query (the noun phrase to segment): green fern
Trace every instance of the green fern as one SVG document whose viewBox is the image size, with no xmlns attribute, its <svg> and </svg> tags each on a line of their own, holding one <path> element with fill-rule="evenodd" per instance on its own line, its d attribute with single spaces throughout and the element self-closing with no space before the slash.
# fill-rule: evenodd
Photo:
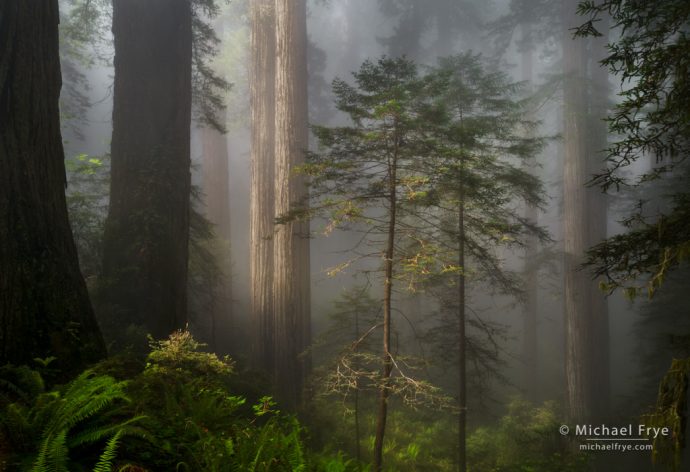
<svg viewBox="0 0 690 472">
<path fill-rule="evenodd" d="M 88 369 L 67 385 L 63 390 L 46 393 L 38 396 L 30 407 L 17 403 L 11 403 L 4 408 L 0 419 L 1 437 L 18 453 L 31 453 L 35 456 L 30 471 L 35 472 L 67 472 L 70 468 L 69 451 L 74 448 L 88 446 L 106 440 L 106 446 L 96 466 L 99 471 L 110 470 L 119 442 L 124 435 L 137 435 L 146 438 L 146 433 L 135 425 L 145 417 L 139 416 L 123 421 L 115 416 L 123 403 L 128 403 L 129 399 L 125 392 L 126 382 L 119 382 L 108 376 L 97 376 Z"/>
<path fill-rule="evenodd" d="M 63 430 L 53 437 L 52 433 L 43 439 L 38 455 L 30 472 L 69 472 L 67 467 L 68 455 L 68 449 L 66 445 L 67 430 Z"/>
<path fill-rule="evenodd" d="M 124 429 L 120 429 L 107 441 L 106 446 L 99 458 L 98 462 L 92 472 L 111 472 L 112 468 L 113 462 L 117 454 L 117 449 L 119 442 L 125 431 Z"/>
</svg>

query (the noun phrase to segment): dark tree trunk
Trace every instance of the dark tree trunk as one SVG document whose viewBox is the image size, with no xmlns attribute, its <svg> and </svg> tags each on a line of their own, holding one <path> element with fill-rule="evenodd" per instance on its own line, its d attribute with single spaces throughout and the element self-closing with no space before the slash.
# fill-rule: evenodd
<svg viewBox="0 0 690 472">
<path fill-rule="evenodd" d="M 466 319 L 466 274 L 465 239 L 465 207 L 464 178 L 461 166 L 458 218 L 458 266 L 461 272 L 458 278 L 458 377 L 459 384 L 458 399 L 458 471 L 463 472 L 467 470 L 466 440 L 467 406 L 467 354 Z"/>
<path fill-rule="evenodd" d="M 396 232 L 397 186 L 397 144 L 399 139 L 397 135 L 393 137 L 396 147 L 388 167 L 388 196 L 389 216 L 387 242 L 384 263 L 384 295 L 383 318 L 383 352 L 382 361 L 383 365 L 376 426 L 374 449 L 374 472 L 382 471 L 383 455 L 383 443 L 386 429 L 388 400 L 390 393 L 389 380 L 391 376 L 393 365 L 391 355 L 390 337 L 391 331 L 392 297 L 395 242 Z"/>
<path fill-rule="evenodd" d="M 184 328 L 187 321 L 187 269 L 189 233 L 190 179 L 191 68 L 192 50 L 191 4 L 189 0 L 113 0 L 113 31 L 115 42 L 115 68 L 110 206 L 104 237 L 104 301 L 110 317 L 121 325 L 141 325 L 156 338 L 165 338 L 174 330 Z"/>
<path fill-rule="evenodd" d="M 302 0 L 289 1 L 275 0 L 276 33 L 275 130 L 275 216 L 287 215 L 294 205 L 302 203 L 306 194 L 305 178 L 294 174 L 295 167 L 304 163 L 308 143 L 306 2 Z M 309 223 L 296 221 L 276 227 L 274 239 L 273 277 L 275 353 L 275 381 L 279 397 L 286 406 L 294 408 L 300 401 L 309 362 L 298 357 L 310 344 L 310 288 Z"/>
<path fill-rule="evenodd" d="M 359 386 L 360 388 L 359 377 L 356 377 L 354 381 L 355 383 L 353 396 L 354 398 L 354 411 L 355 433 L 355 458 L 359 463 L 361 460 L 361 449 L 360 444 L 361 438 L 360 417 Z M 355 316 L 354 336 L 353 343 L 360 339 L 359 318 L 359 311 L 355 311 L 354 317 Z M 355 370 L 359 370 L 359 362 L 355 359 L 353 362 L 353 366 Z"/>
<path fill-rule="evenodd" d="M 273 372 L 274 349 L 273 326 L 273 262 L 274 200 L 275 92 L 275 27 L 274 0 L 251 0 L 251 54 L 250 79 L 251 123 L 251 179 L 250 202 L 250 275 L 252 336 L 253 356 L 257 366 L 269 372 Z"/>
<path fill-rule="evenodd" d="M 57 0 L 0 1 L 0 365 L 9 362 L 17 364 L 30 363 L 37 357 L 55 356 L 62 372 L 69 374 L 104 356 L 105 348 L 92 311 L 85 284 L 79 269 L 77 254 L 68 220 L 65 193 L 66 179 L 58 107 L 61 84 L 58 32 L 59 17 Z"/>
</svg>

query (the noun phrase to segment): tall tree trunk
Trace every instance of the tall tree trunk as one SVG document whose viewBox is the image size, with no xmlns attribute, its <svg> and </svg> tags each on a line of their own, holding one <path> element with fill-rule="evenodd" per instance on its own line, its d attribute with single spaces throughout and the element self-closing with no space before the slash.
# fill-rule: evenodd
<svg viewBox="0 0 690 472">
<path fill-rule="evenodd" d="M 37 357 L 55 356 L 62 372 L 69 374 L 104 356 L 105 349 L 79 268 L 77 254 L 68 220 L 65 192 L 66 181 L 59 115 L 59 99 L 61 84 L 58 31 L 59 16 L 57 0 L 0 1 L 0 363 L 29 363 Z"/>
<path fill-rule="evenodd" d="M 251 0 L 251 27 L 250 40 L 252 53 L 250 71 L 251 131 L 251 179 L 250 202 L 250 261 L 252 340 L 253 357 L 257 366 L 269 372 L 273 371 L 274 348 L 273 293 L 273 262 L 274 200 L 275 92 L 275 27 L 274 0 Z"/>
<path fill-rule="evenodd" d="M 389 381 L 392 371 L 392 364 L 390 340 L 391 328 L 393 273 L 396 227 L 397 191 L 397 147 L 399 139 L 396 133 L 394 137 L 395 143 L 395 150 L 388 166 L 388 179 L 389 183 L 388 194 L 389 216 L 388 230 L 384 264 L 384 295 L 383 318 L 383 364 L 381 384 L 379 391 L 379 399 L 374 448 L 374 472 L 382 471 L 383 453 L 383 444 L 386 427 L 388 400 L 390 392 Z"/>
<path fill-rule="evenodd" d="M 306 0 L 285 1 L 275 0 L 276 31 L 275 140 L 275 216 L 287 215 L 295 204 L 303 203 L 306 195 L 305 178 L 294 174 L 294 169 L 305 162 L 305 152 L 308 148 Z M 295 407 L 300 399 L 309 362 L 300 359 L 299 355 L 305 351 L 310 342 L 310 293 L 309 224 L 305 221 L 277 226 L 274 239 L 274 277 L 273 281 L 275 336 L 275 379 L 279 396 L 288 407 Z"/>
<path fill-rule="evenodd" d="M 465 246 L 465 213 L 464 170 L 461 163 L 460 187 L 458 215 L 458 266 L 461 271 L 458 278 L 458 380 L 458 411 L 458 471 L 466 472 L 467 468 L 466 445 L 467 399 L 467 361 L 466 350 L 467 346 L 466 327 L 466 269 Z"/>
<path fill-rule="evenodd" d="M 355 458 L 358 463 L 361 462 L 361 446 L 360 448 L 361 435 L 359 413 L 360 415 L 359 389 L 360 385 L 359 381 L 359 377 L 355 377 L 354 394 L 354 411 L 355 433 Z M 354 315 L 355 316 L 354 337 L 353 343 L 360 339 L 359 320 L 359 311 L 357 310 Z M 356 372 L 359 368 L 359 363 L 356 358 L 353 361 L 353 366 Z"/>
<path fill-rule="evenodd" d="M 229 159 L 226 135 L 211 127 L 205 127 L 202 131 L 203 192 L 205 197 L 205 209 L 207 218 L 215 227 L 215 234 L 220 246 L 218 258 L 222 273 L 217 288 L 210 315 L 211 319 L 211 329 L 210 344 L 212 349 L 217 349 L 217 330 L 219 326 L 231 328 L 232 324 L 232 268 L 230 256 L 230 228 L 231 222 L 229 192 Z"/>
<path fill-rule="evenodd" d="M 190 0 L 113 0 L 114 70 L 115 68 L 110 206 L 104 234 L 104 286 L 106 306 L 119 323 L 142 325 L 156 338 L 167 337 L 173 330 L 184 328 L 187 321 L 187 276 L 190 194 L 190 139 L 191 105 L 192 17 Z"/>
<path fill-rule="evenodd" d="M 603 36 L 592 39 L 591 68 L 590 117 L 589 122 L 591 127 L 589 176 L 601 172 L 605 165 L 604 158 L 607 145 L 608 130 L 604 118 L 608 115 L 609 93 L 609 77 L 608 68 L 598 63 L 607 55 L 606 47 L 609 35 L 608 17 L 604 16 L 596 27 Z M 610 406 L 610 351 L 608 305 L 606 297 L 601 290 L 592 289 L 591 313 L 594 318 L 595 336 L 593 343 L 595 361 L 594 370 L 596 391 L 595 419 L 604 421 Z M 590 221 L 589 246 L 595 245 L 607 237 L 608 201 L 607 195 L 597 187 L 588 187 Z"/>
<path fill-rule="evenodd" d="M 533 236 L 529 236 L 526 241 L 524 275 L 526 300 L 525 298 L 523 325 L 523 340 L 524 386 L 527 399 L 532 402 L 538 402 L 538 355 L 537 318 L 538 306 L 537 302 L 538 296 L 538 267 L 535 261 L 538 251 L 538 240 Z M 533 73 L 533 46 L 531 25 L 527 23 L 521 24 L 522 45 L 521 58 L 522 80 L 528 82 L 528 86 L 532 91 Z M 529 224 L 537 225 L 538 215 L 538 209 L 526 202 L 524 217 Z M 530 158 L 525 164 L 526 170 L 532 173 L 536 171 L 536 163 L 534 158 Z M 531 115 L 528 119 L 534 119 Z"/>
<path fill-rule="evenodd" d="M 585 138 L 587 129 L 586 90 L 586 57 L 583 39 L 573 39 L 571 29 L 578 24 L 579 19 L 576 13 L 577 0 L 563 0 L 563 35 L 564 97 L 564 147 L 565 155 L 563 183 L 564 197 L 564 219 L 565 285 L 564 289 L 565 301 L 566 350 L 565 364 L 567 387 L 567 404 L 570 418 L 573 422 L 582 424 L 592 420 L 594 397 L 594 345 L 596 325 L 591 308 L 592 292 L 592 283 L 588 274 L 580 269 L 589 240 L 589 213 L 587 184 L 589 167 L 587 162 L 588 146 Z"/>
</svg>

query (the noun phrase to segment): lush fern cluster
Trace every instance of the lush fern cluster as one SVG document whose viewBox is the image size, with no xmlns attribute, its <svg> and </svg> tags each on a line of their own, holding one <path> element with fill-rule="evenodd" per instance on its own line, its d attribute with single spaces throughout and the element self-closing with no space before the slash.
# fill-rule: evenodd
<svg viewBox="0 0 690 472">
<path fill-rule="evenodd" d="M 13 470 L 21 470 L 66 472 L 83 469 L 85 464 L 91 464 L 95 472 L 110 471 L 119 446 L 123 438 L 128 435 L 146 436 L 146 432 L 138 426 L 144 416 L 129 416 L 124 410 L 130 401 L 125 391 L 127 382 L 119 382 L 109 376 L 96 375 L 88 369 L 64 387 L 48 392 L 42 392 L 43 383 L 39 374 L 25 367 L 14 368 L 5 367 L 2 374 L 8 374 L 2 384 L 6 391 L 0 422 L 0 441 L 3 445 L 2 461 L 0 466 Z M 14 395 L 17 401 L 7 401 Z M 6 378 L 13 378 L 15 382 Z"/>
<path fill-rule="evenodd" d="M 186 332 L 180 332 L 161 342 L 152 343 L 152 349 L 144 363 L 124 358 L 109 359 L 86 371 L 66 385 L 45 392 L 41 375 L 27 367 L 4 367 L 0 373 L 0 470 L 61 471 L 128 471 L 301 471 L 324 470 L 335 472 L 350 470 L 344 457 L 315 457 L 306 452 L 303 441 L 304 430 L 295 418 L 281 413 L 270 397 L 264 397 L 247 389 L 231 360 L 201 351 L 202 346 Z"/>
</svg>

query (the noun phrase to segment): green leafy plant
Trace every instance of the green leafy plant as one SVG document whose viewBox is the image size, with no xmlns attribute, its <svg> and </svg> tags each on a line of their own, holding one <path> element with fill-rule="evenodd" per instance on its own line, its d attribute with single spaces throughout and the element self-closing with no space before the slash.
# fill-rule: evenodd
<svg viewBox="0 0 690 472">
<path fill-rule="evenodd" d="M 119 382 L 111 377 L 95 375 L 92 370 L 87 370 L 61 389 L 39 394 L 29 403 L 15 402 L 7 405 L 0 420 L 0 437 L 13 453 L 10 462 L 21 469 L 29 469 L 33 472 L 73 470 L 70 451 L 77 449 L 89 452 L 97 445 L 105 443 L 105 448 L 98 458 L 96 470 L 107 470 L 115 457 L 120 439 L 125 435 L 137 435 L 146 438 L 146 434 L 138 425 L 144 416 L 125 417 L 121 415 L 121 407 L 131 401 L 125 392 L 126 382 Z"/>
<path fill-rule="evenodd" d="M 536 407 L 525 400 L 516 399 L 509 404 L 507 412 L 496 425 L 483 426 L 476 429 L 468 438 L 468 461 L 472 466 L 472 470 L 478 472 L 548 472 L 555 471 L 572 472 L 588 470 L 588 457 L 581 453 L 575 454 L 558 432 L 559 422 L 556 406 L 552 401 Z"/>
</svg>

